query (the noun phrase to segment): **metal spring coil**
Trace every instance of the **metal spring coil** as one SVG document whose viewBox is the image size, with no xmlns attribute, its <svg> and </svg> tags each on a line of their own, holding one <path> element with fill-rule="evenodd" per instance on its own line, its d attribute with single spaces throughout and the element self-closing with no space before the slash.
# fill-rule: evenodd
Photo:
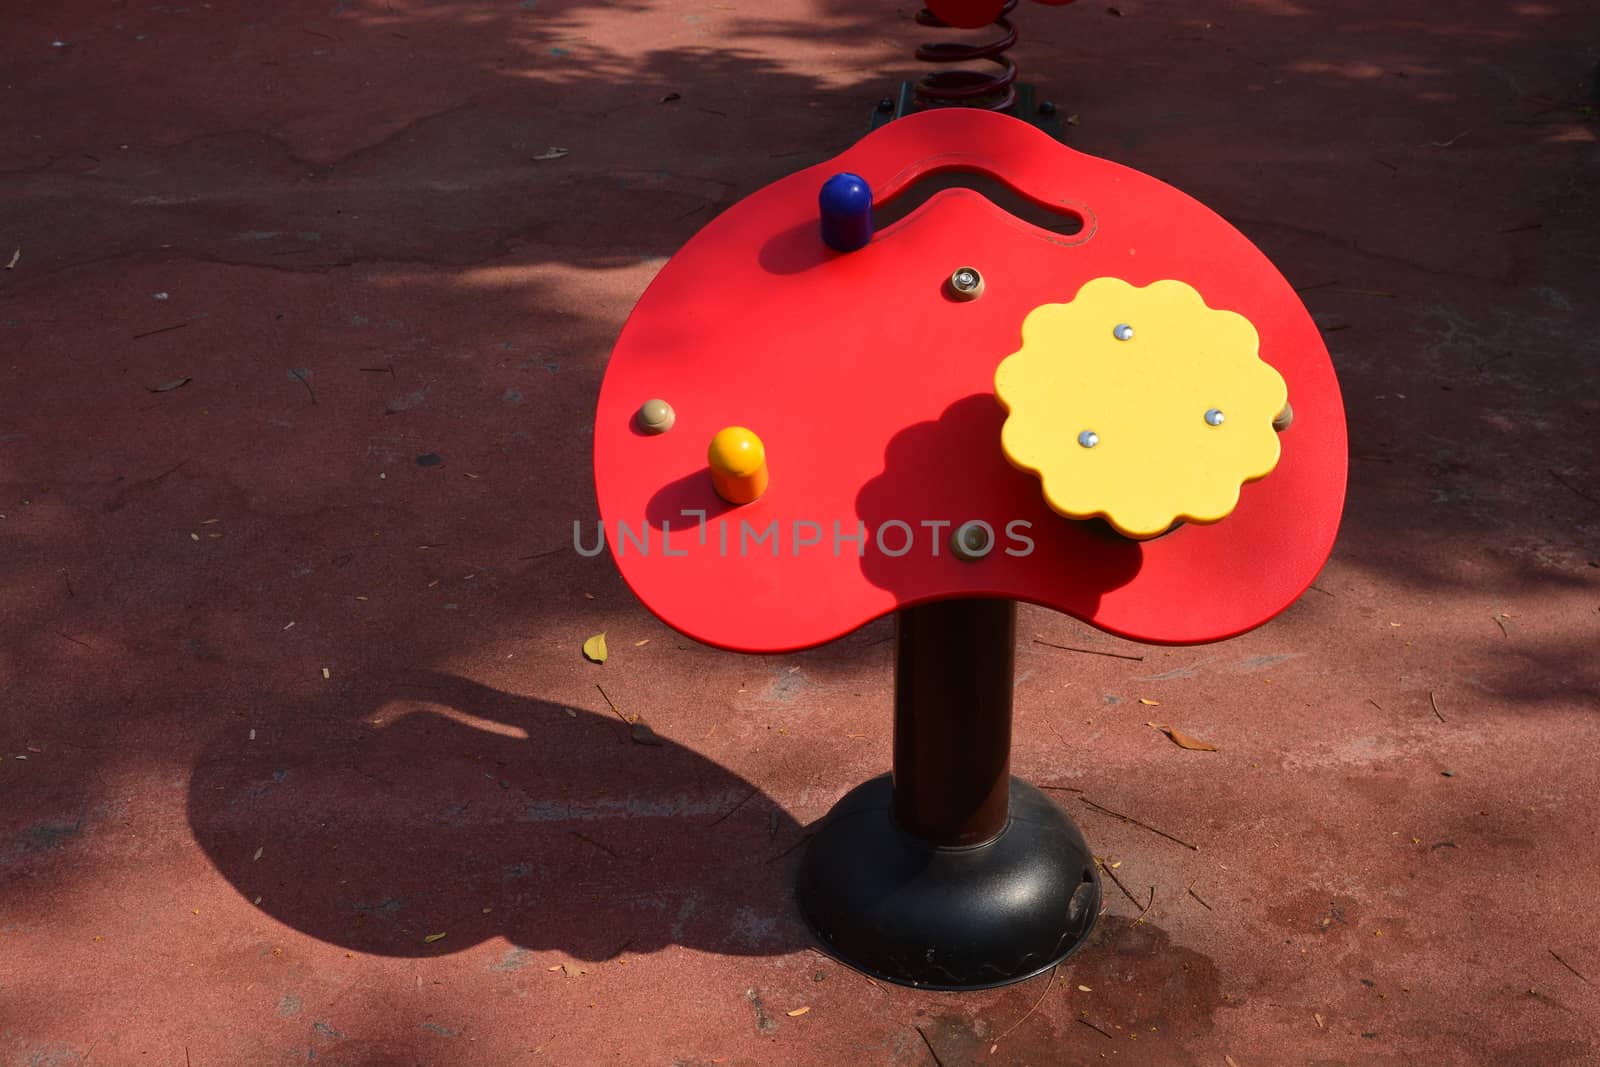
<svg viewBox="0 0 1600 1067">
<path fill-rule="evenodd" d="M 1015 8 L 1017 0 L 1007 0 L 1000 14 L 991 25 L 1002 32 L 1001 36 L 983 43 L 937 42 L 924 43 L 916 49 L 915 56 L 919 61 L 944 64 L 991 63 L 999 67 L 997 71 L 962 69 L 937 71 L 922 76 L 914 85 L 915 100 L 920 107 L 971 106 L 1004 112 L 1016 102 L 1017 65 L 1005 53 L 1018 42 L 1018 34 L 1013 24 L 1006 16 Z M 917 24 L 944 28 L 949 26 L 924 7 L 915 17 Z"/>
</svg>

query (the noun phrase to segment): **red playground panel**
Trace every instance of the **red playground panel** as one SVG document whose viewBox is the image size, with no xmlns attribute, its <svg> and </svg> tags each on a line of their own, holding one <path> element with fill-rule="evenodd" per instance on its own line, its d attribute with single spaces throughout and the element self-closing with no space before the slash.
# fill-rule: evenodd
<svg viewBox="0 0 1600 1067">
<path fill-rule="evenodd" d="M 1346 433 L 1339 387 L 1319 332 L 1287 281 L 1243 235 L 1199 202 L 1148 175 L 1069 149 L 1027 123 L 988 111 L 954 108 L 916 113 L 880 128 L 838 157 L 782 179 L 731 207 L 688 242 L 648 287 L 619 338 L 598 400 L 594 472 L 602 524 L 621 573 L 640 600 L 672 627 L 710 645 L 747 652 L 778 652 L 820 645 L 895 610 L 946 598 L 998 597 L 1044 605 L 1135 641 L 1181 644 L 1222 640 L 1269 620 L 1303 593 L 1331 553 L 1346 490 Z M 1010 464 L 1000 440 L 1007 413 L 994 394 L 997 366 L 1021 347 L 1023 321 L 1041 305 L 1070 302 L 1086 282 L 1116 278 L 1137 289 L 1175 279 L 1195 288 L 1207 307 L 1243 315 L 1259 335 L 1259 358 L 1283 376 L 1294 417 L 1271 473 L 1242 487 L 1236 509 L 1215 524 L 1186 523 L 1153 540 L 1132 541 L 1098 520 L 1072 520 L 1050 509 L 1037 476 Z M 859 175 L 880 210 L 926 178 L 955 171 L 997 180 L 1065 224 L 1050 231 L 1024 221 L 969 187 L 944 188 L 852 252 L 835 251 L 819 234 L 819 189 L 836 173 Z M 765 454 L 765 490 L 751 503 L 729 505 L 714 489 L 707 448 L 719 431 L 746 427 Z M 951 531 L 977 519 L 995 531 L 993 551 L 966 561 L 951 551 Z M 960 267 L 981 273 L 981 296 L 966 299 L 949 284 Z M 640 419 L 641 407 L 655 399 L 671 407 L 664 430 Z"/>
</svg>

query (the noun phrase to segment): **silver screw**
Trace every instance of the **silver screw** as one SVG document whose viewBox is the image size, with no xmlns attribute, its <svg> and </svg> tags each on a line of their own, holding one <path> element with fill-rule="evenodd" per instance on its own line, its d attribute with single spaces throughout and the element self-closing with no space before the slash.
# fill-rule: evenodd
<svg viewBox="0 0 1600 1067">
<path fill-rule="evenodd" d="M 1214 427 L 1222 425 L 1225 420 L 1225 415 L 1219 408 L 1212 408 L 1207 411 L 1204 417 L 1207 424 Z"/>
<path fill-rule="evenodd" d="M 1125 323 L 1116 325 L 1113 331 L 1115 338 L 1122 341 L 1127 341 L 1132 339 L 1134 332 L 1131 325 Z"/>
<path fill-rule="evenodd" d="M 978 271 L 971 267 L 961 267 L 954 271 L 949 279 L 950 290 L 957 299 L 972 300 L 982 295 L 984 288 L 984 280 Z"/>
<path fill-rule="evenodd" d="M 1085 448 L 1094 448 L 1099 442 L 1099 437 L 1093 430 L 1085 430 L 1080 433 L 1077 438 L 1079 445 Z"/>
</svg>

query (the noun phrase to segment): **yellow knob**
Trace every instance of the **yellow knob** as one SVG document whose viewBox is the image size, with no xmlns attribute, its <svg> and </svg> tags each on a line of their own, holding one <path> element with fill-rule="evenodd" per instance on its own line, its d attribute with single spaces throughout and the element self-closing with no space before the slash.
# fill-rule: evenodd
<svg viewBox="0 0 1600 1067">
<path fill-rule="evenodd" d="M 726 428 L 716 434 L 708 448 L 708 458 L 714 486 L 719 496 L 732 504 L 744 504 L 752 502 L 764 494 L 768 484 L 768 472 L 763 442 L 749 429 L 735 426 Z"/>
</svg>

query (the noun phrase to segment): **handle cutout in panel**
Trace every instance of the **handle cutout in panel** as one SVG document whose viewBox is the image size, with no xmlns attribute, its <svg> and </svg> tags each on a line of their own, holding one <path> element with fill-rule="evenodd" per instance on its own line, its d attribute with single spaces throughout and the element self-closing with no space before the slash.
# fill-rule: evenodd
<svg viewBox="0 0 1600 1067">
<path fill-rule="evenodd" d="M 873 208 L 874 231 L 879 232 L 915 212 L 936 194 L 950 189 L 961 188 L 976 192 L 1005 212 L 1033 227 L 1078 243 L 1092 235 L 1086 217 L 1087 209 L 1080 205 L 1048 204 L 1023 194 L 997 176 L 978 169 L 958 166 L 927 171 L 892 191 Z"/>
</svg>

